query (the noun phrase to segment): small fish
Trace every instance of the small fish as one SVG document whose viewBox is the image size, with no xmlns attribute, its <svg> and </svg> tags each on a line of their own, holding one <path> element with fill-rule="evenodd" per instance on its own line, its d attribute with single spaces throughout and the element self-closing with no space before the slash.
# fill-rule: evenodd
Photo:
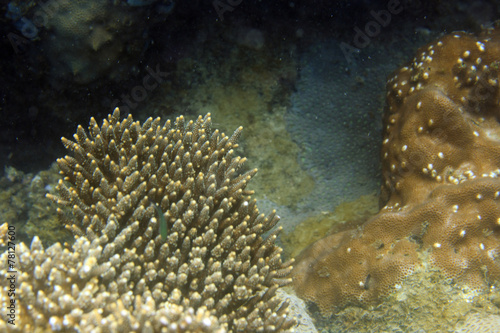
<svg viewBox="0 0 500 333">
<path fill-rule="evenodd" d="M 160 234 L 163 240 L 166 240 L 167 238 L 168 233 L 167 228 L 167 223 L 165 218 L 161 209 L 156 203 L 152 202 L 153 205 L 158 215 L 159 219 L 159 228 Z"/>
</svg>

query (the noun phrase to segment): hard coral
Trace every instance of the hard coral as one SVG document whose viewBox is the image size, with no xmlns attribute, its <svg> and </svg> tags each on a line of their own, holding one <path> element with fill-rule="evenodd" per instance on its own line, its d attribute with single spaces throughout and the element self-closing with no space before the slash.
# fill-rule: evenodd
<svg viewBox="0 0 500 333">
<path fill-rule="evenodd" d="M 387 83 L 387 101 L 382 158 L 383 183 L 381 201 L 385 206 L 360 229 L 332 235 L 314 244 L 302 254 L 293 272 L 295 289 L 300 296 L 317 304 L 325 316 L 348 304 L 365 305 L 375 303 L 405 278 L 419 263 L 417 250 L 430 250 L 431 260 L 449 277 L 457 279 L 474 289 L 480 289 L 500 278 L 500 178 L 500 147 L 498 61 L 500 54 L 500 29 L 489 29 L 477 36 L 460 32 L 446 36 L 421 48 L 412 62 L 396 71 Z"/>
<path fill-rule="evenodd" d="M 457 184 L 463 181 L 484 176 L 497 176 L 500 172 L 500 153 L 498 121 L 500 117 L 498 72 L 500 48 L 500 30 L 488 30 L 477 37 L 463 33 L 456 33 L 444 37 L 420 49 L 411 63 L 401 68 L 387 81 L 387 105 L 385 119 L 385 131 L 382 150 L 383 183 L 381 200 L 386 201 L 388 206 L 402 206 L 412 202 L 420 201 L 427 196 L 430 190 L 441 184 Z"/>
<path fill-rule="evenodd" d="M 302 253 L 298 258 L 298 262 L 293 271 L 294 286 L 298 295 L 306 300 L 315 302 L 324 316 L 335 312 L 337 308 L 352 304 L 370 304 L 376 302 L 378 298 L 388 292 L 393 285 L 412 272 L 417 260 L 415 249 L 416 245 L 406 239 L 394 240 L 384 243 L 379 236 L 385 233 L 376 233 L 370 234 L 366 231 L 361 238 L 355 231 L 347 231 L 331 235 L 316 242 Z M 377 225 L 383 226 L 384 222 Z"/>
<path fill-rule="evenodd" d="M 0 318 L 0 330 L 31 332 L 49 330 L 71 332 L 131 332 L 276 332 L 289 330 L 296 323 L 288 314 L 288 303 L 276 294 L 279 287 L 290 283 L 291 261 L 282 263 L 281 248 L 274 243 L 278 229 L 265 238 L 262 234 L 271 230 L 279 220 L 274 211 L 267 217 L 259 213 L 256 202 L 245 187 L 257 170 L 237 173 L 246 159 L 233 156 L 242 128 L 238 128 L 231 137 L 212 129 L 210 115 L 188 122 L 182 117 L 162 125 L 159 118 L 146 120 L 144 124 L 134 121 L 131 115 L 121 121 L 118 108 L 99 127 L 92 117 L 88 133 L 79 125 L 73 141 L 63 138 L 63 143 L 73 154 L 57 160 L 65 180 L 58 183 L 59 196 L 47 195 L 59 204 L 72 207 L 74 216 L 66 221 L 77 238 L 73 246 L 57 243 L 46 249 L 36 236 L 29 248 L 22 242 L 17 249 L 19 294 L 15 304 L 19 315 L 15 327 Z M 0 303 L 5 307 L 11 302 L 6 283 L 0 294 Z M 2 267 L 0 275 L 5 278 L 13 273 Z M 162 222 L 167 225 L 167 235 L 160 231 Z M 5 251 L 0 257 L 6 262 L 9 253 Z"/>
</svg>

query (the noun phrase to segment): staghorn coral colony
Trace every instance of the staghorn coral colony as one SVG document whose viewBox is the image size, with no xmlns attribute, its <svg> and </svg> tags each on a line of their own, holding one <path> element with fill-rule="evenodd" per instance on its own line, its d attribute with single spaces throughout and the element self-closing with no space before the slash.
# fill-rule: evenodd
<svg viewBox="0 0 500 333">
<path fill-rule="evenodd" d="M 57 161 L 64 179 L 58 182 L 59 196 L 47 195 L 61 205 L 71 207 L 73 215 L 70 219 L 59 208 L 59 214 L 76 237 L 73 245 L 57 243 L 46 249 L 36 236 L 29 248 L 22 242 L 18 247 L 19 265 L 18 322 L 13 326 L 0 319 L 0 330 L 27 332 L 57 331 L 106 332 L 128 331 L 141 332 L 272 332 L 287 331 L 296 323 L 288 313 L 288 303 L 277 295 L 278 288 L 288 284 L 292 261 L 282 263 L 280 248 L 274 244 L 279 228 L 263 239 L 263 233 L 272 230 L 280 218 L 274 212 L 266 217 L 260 213 L 246 186 L 257 170 L 237 173 L 246 159 L 233 156 L 242 128 L 238 128 L 231 137 L 212 130 L 210 114 L 187 123 L 182 116 L 161 126 L 159 118 L 146 120 L 142 125 L 130 116 L 120 121 L 119 109 L 103 121 L 101 128 L 92 117 L 88 133 L 79 125 L 73 141 L 63 138 L 63 143 L 73 154 Z M 9 303 L 5 289 L 1 294 L 3 307 Z M 163 232 L 161 223 L 166 223 L 167 235 Z M 1 275 L 5 277 L 8 272 L 2 268 Z M 7 260 L 4 252 L 1 260 Z"/>
<path fill-rule="evenodd" d="M 383 179 L 380 212 L 360 228 L 331 235 L 316 242 L 302 253 L 293 271 L 294 287 L 298 295 L 317 304 L 322 314 L 328 316 L 347 305 L 365 306 L 375 304 L 413 273 L 426 256 L 448 278 L 453 278 L 474 291 L 485 290 L 500 278 L 500 174 L 499 81 L 500 29 L 487 29 L 477 36 L 460 32 L 445 36 L 419 49 L 414 59 L 393 74 L 387 84 L 387 100 L 384 121 L 384 136 L 381 154 Z"/>
</svg>

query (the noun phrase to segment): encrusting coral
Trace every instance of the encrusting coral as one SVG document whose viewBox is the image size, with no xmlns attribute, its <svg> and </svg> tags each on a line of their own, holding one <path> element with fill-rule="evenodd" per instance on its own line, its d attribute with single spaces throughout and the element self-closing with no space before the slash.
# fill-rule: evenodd
<svg viewBox="0 0 500 333">
<path fill-rule="evenodd" d="M 323 315 L 329 315 L 346 305 L 368 305 L 380 301 L 382 296 L 395 289 L 420 263 L 417 251 L 430 251 L 430 259 L 445 275 L 466 285 L 472 290 L 484 290 L 487 286 L 500 279 L 500 168 L 500 107 L 499 85 L 500 29 L 487 29 L 477 36 L 460 32 L 445 36 L 419 49 L 415 58 L 392 75 L 387 84 L 387 101 L 383 144 L 381 153 L 383 181 L 381 199 L 382 209 L 361 228 L 332 235 L 318 241 L 302 253 L 293 271 L 294 287 L 298 295 L 317 304 Z"/>
<path fill-rule="evenodd" d="M 279 228 L 263 239 L 262 234 L 272 229 L 280 218 L 273 212 L 267 217 L 260 213 L 245 187 L 257 170 L 237 173 L 246 159 L 233 156 L 242 128 L 238 128 L 230 138 L 212 129 L 210 114 L 187 123 L 182 116 L 161 126 L 160 119 L 150 118 L 142 125 L 130 116 L 121 121 L 118 109 L 100 126 L 91 118 L 89 134 L 79 125 L 73 141 L 63 138 L 63 144 L 74 153 L 57 161 L 64 179 L 57 186 L 59 196 L 49 195 L 54 201 L 72 208 L 73 217 L 69 218 L 60 213 L 77 239 L 72 246 L 58 243 L 45 249 L 38 238 L 34 237 L 30 249 L 22 243 L 17 247 L 18 264 L 17 323 L 13 326 L 0 319 L 0 330 L 31 332 L 50 330 L 93 332 L 272 332 L 289 330 L 296 322 L 288 314 L 288 304 L 275 294 L 279 287 L 288 284 L 292 261 L 282 264 L 280 248 L 274 244 Z M 4 309 L 11 300 L 4 289 L 0 298 Z M 167 235 L 160 231 L 161 223 L 166 223 Z M 6 262 L 7 251 L 0 256 Z M 2 268 L 1 275 L 5 276 L 9 273 Z"/>
</svg>

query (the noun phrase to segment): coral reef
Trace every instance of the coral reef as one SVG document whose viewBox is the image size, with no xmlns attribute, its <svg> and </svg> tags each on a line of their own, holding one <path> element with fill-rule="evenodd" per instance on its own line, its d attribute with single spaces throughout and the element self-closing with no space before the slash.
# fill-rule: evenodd
<svg viewBox="0 0 500 333">
<path fill-rule="evenodd" d="M 72 208 L 73 217 L 68 217 L 59 209 L 60 216 L 75 235 L 75 243 L 71 245 L 57 243 L 45 249 L 37 236 L 29 249 L 23 242 L 17 247 L 19 292 L 16 300 L 18 320 L 15 327 L 1 320 L 0 327 L 4 330 L 36 332 L 49 329 L 88 332 L 99 331 L 180 332 L 286 331 L 296 323 L 288 313 L 288 303 L 276 294 L 279 287 L 290 283 L 291 261 L 281 262 L 281 249 L 274 243 L 280 228 L 271 231 L 280 218 L 274 212 L 266 217 L 260 213 L 246 186 L 257 170 L 238 173 L 246 158 L 233 157 L 242 128 L 238 128 L 231 137 L 212 130 L 210 115 L 188 122 L 179 116 L 173 124 L 169 120 L 162 126 L 159 118 L 146 120 L 142 125 L 130 116 L 121 121 L 118 108 L 99 126 L 92 117 L 88 133 L 79 125 L 73 141 L 63 138 L 63 143 L 73 154 L 57 161 L 64 179 L 56 186 L 60 194 L 47 196 L 59 204 Z M 0 301 L 5 308 L 11 300 L 5 286 Z M 167 238 L 160 230 L 162 222 L 167 224 Z M 4 267 L 0 272 L 4 278 L 8 273 Z M 7 251 L 0 256 L 7 261 Z M 265 238 L 261 235 L 268 231 L 272 232 Z"/>
<path fill-rule="evenodd" d="M 288 293 L 284 289 L 286 288 L 281 288 L 277 290 L 277 295 L 283 299 L 286 299 L 289 303 L 289 314 L 293 316 L 296 319 L 297 323 L 293 331 L 299 333 L 318 333 L 313 320 L 311 316 L 307 312 L 307 307 L 304 301 L 295 295 L 292 291 Z M 289 287 L 286 287 L 287 290 Z"/>
<path fill-rule="evenodd" d="M 461 325 L 457 325 L 455 333 L 471 333 L 478 332 L 489 333 L 493 333 L 498 332 L 500 325 L 500 316 L 491 314 L 487 315 L 483 315 L 476 313 L 472 313 L 474 314 L 469 314 Z"/>
<path fill-rule="evenodd" d="M 70 234 L 61 224 L 56 215 L 56 205 L 50 200 L 45 197 L 46 192 L 54 190 L 52 184 L 57 183 L 58 175 L 57 167 L 54 165 L 50 170 L 42 171 L 35 175 L 30 173 L 24 173 L 12 167 L 5 168 L 5 172 L 6 176 L 0 178 L 0 210 L 1 222 L 16 227 L 17 232 L 16 235 L 17 241 L 29 242 L 34 236 L 38 236 L 46 242 L 52 244 L 58 241 L 70 240 Z"/>
<path fill-rule="evenodd" d="M 345 305 L 353 305 L 372 304 L 389 291 L 406 276 L 411 274 L 417 263 L 416 244 L 406 239 L 393 239 L 393 229 L 398 226 L 390 225 L 395 221 L 378 219 L 375 224 L 371 221 L 367 222 L 362 233 L 357 229 L 345 231 L 330 235 L 316 242 L 301 253 L 297 260 L 293 273 L 294 287 L 298 295 L 304 299 L 316 303 L 323 315 L 329 315 Z M 399 230 L 403 235 L 407 230 L 403 224 Z"/>
<path fill-rule="evenodd" d="M 383 183 L 381 201 L 385 206 L 360 228 L 328 236 L 305 250 L 293 271 L 294 287 L 300 297 L 316 303 L 324 316 L 331 314 L 347 304 L 360 305 L 376 304 L 422 264 L 417 251 L 430 251 L 429 261 L 441 270 L 446 277 L 455 279 L 473 290 L 487 290 L 489 285 L 500 279 L 498 256 L 500 252 L 500 181 L 497 177 L 500 172 L 499 113 L 498 57 L 500 52 L 500 29 L 487 29 L 477 36 L 460 32 L 445 36 L 419 49 L 415 58 L 408 64 L 396 71 L 388 81 L 382 160 Z"/>
<path fill-rule="evenodd" d="M 248 188 L 254 190 L 256 200 L 268 199 L 279 205 L 291 206 L 309 195 L 314 185 L 314 181 L 301 167 L 297 159 L 298 147 L 292 140 L 285 127 L 284 120 L 286 109 L 283 105 L 288 100 L 296 75 L 296 62 L 288 55 L 284 55 L 277 49 L 254 50 L 239 46 L 235 44 L 215 44 L 197 49 L 195 54 L 178 61 L 174 79 L 161 85 L 158 89 L 160 93 L 148 103 L 151 112 L 169 112 L 173 109 L 180 114 L 186 114 L 186 110 L 194 110 L 201 113 L 211 113 L 219 129 L 224 130 L 232 129 L 245 123 L 245 137 L 244 144 L 240 146 L 238 152 L 248 158 L 248 166 L 259 168 L 259 177 L 254 178 Z M 279 207 L 280 215 L 284 212 L 283 207 Z M 290 224 L 288 217 L 283 227 Z M 259 202 L 260 209 L 266 208 Z M 226 54 L 223 59 L 219 54 Z"/>
<path fill-rule="evenodd" d="M 491 287 L 488 293 L 478 295 L 471 291 L 446 278 L 440 269 L 431 264 L 429 258 L 429 250 L 418 255 L 423 264 L 417 267 L 413 273 L 405 279 L 403 283 L 396 285 L 396 291 L 383 298 L 383 302 L 375 306 L 349 306 L 342 309 L 329 318 L 324 318 L 315 313 L 318 329 L 326 327 L 332 332 L 439 332 L 456 333 L 456 327 L 461 326 L 464 321 L 469 321 L 469 316 L 474 313 L 480 314 L 481 318 L 492 315 L 500 315 L 500 308 L 492 302 L 492 296 L 499 296 L 497 288 Z M 481 325 L 480 321 L 476 319 L 476 324 Z"/>
<path fill-rule="evenodd" d="M 149 16 L 146 9 L 136 7 L 133 11 L 123 3 L 117 2 L 111 3 L 93 0 L 84 2 L 77 2 L 65 0 L 58 0 L 44 7 L 42 33 L 45 28 L 49 36 L 43 34 L 42 45 L 50 65 L 50 75 L 53 80 L 52 84 L 58 87 L 58 80 L 63 80 L 80 84 L 88 84 L 104 77 L 115 82 L 125 79 L 130 75 L 130 71 L 140 58 L 145 49 L 145 38 L 148 25 L 152 26 L 156 19 L 149 20 Z M 34 15 L 34 20 L 38 18 L 37 14 L 40 9 Z"/>
<path fill-rule="evenodd" d="M 288 257 L 296 257 L 308 246 L 327 235 L 339 232 L 347 229 L 351 229 L 356 225 L 361 225 L 369 218 L 378 212 L 378 195 L 374 193 L 370 195 L 363 195 L 353 201 L 344 202 L 337 206 L 333 212 L 323 212 L 318 215 L 312 216 L 306 219 L 294 228 L 292 232 L 287 233 L 286 231 L 281 235 L 281 239 L 285 253 Z"/>
<path fill-rule="evenodd" d="M 412 62 L 396 71 L 388 81 L 387 88 L 387 108 L 384 122 L 386 126 L 382 148 L 383 182 L 381 200 L 388 207 L 404 206 L 412 202 L 422 201 L 432 189 L 441 184 L 456 184 L 480 177 L 494 177 L 500 173 L 499 119 L 498 96 L 498 74 L 500 46 L 500 30 L 488 30 L 477 37 L 459 32 L 444 37 L 421 48 Z"/>
<path fill-rule="evenodd" d="M 127 79 L 143 56 L 148 46 L 148 31 L 159 22 L 164 21 L 173 8 L 173 1 L 169 0 L 160 1 L 156 0 L 140 3 L 117 1 L 112 2 L 93 0 L 82 2 L 77 2 L 66 0 L 56 0 L 48 2 L 34 1 L 11 1 L 7 7 L 7 16 L 20 34 L 12 40 L 15 52 L 18 53 L 25 49 L 30 42 L 35 42 L 40 46 L 36 51 L 38 60 L 33 64 L 35 69 L 45 74 L 53 87 L 63 89 L 62 81 L 75 87 L 93 82 L 98 85 L 100 79 L 116 82 Z"/>
</svg>

